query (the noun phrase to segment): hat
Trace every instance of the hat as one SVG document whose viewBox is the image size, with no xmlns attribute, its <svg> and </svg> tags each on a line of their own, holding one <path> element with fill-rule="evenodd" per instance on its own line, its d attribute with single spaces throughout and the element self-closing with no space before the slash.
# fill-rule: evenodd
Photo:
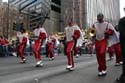
<svg viewBox="0 0 125 83">
<path fill-rule="evenodd" d="M 100 13 L 96 16 L 99 17 L 103 17 L 105 16 L 101 13 Z"/>
</svg>

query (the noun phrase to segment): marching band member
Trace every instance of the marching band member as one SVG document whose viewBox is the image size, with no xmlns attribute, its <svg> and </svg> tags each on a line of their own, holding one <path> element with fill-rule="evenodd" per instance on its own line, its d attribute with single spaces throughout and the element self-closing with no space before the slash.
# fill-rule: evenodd
<svg viewBox="0 0 125 83">
<path fill-rule="evenodd" d="M 112 26 L 113 28 L 112 24 L 108 23 L 109 22 L 104 22 L 103 18 L 104 18 L 103 14 L 101 13 L 97 15 L 97 21 L 94 25 L 93 23 L 93 27 L 96 31 L 95 38 L 95 43 L 96 53 L 98 65 L 99 65 L 98 70 L 99 71 L 98 76 L 105 76 L 107 74 L 106 69 L 106 55 L 105 57 L 106 54 L 107 40 L 108 37 L 113 34 Z"/>
<path fill-rule="evenodd" d="M 115 29 L 114 27 L 112 28 L 114 32 L 113 35 L 108 38 L 108 45 L 109 47 L 112 46 L 114 50 L 114 52 L 116 56 L 116 61 L 115 66 L 123 65 L 122 64 L 122 60 L 121 49 L 119 37 L 120 35 L 119 36 L 118 26 L 115 26 Z"/>
<path fill-rule="evenodd" d="M 25 33 L 25 29 L 21 29 L 21 31 L 19 32 L 17 32 L 17 36 L 19 40 L 19 45 L 18 49 L 19 55 L 22 61 L 19 63 L 25 63 L 26 61 L 24 51 L 26 47 L 28 37 L 27 36 Z"/>
<path fill-rule="evenodd" d="M 77 40 L 80 36 L 80 30 L 79 32 L 80 29 L 77 25 L 73 24 L 73 20 L 71 20 L 73 19 L 69 20 L 68 25 L 65 29 L 66 39 L 66 46 L 67 44 L 66 49 L 66 53 L 68 61 L 68 67 L 67 65 L 66 69 L 71 70 L 75 69 L 74 68 L 74 64 L 73 55 L 74 53 L 73 52 L 75 45 L 76 47 L 76 42 Z"/>
<path fill-rule="evenodd" d="M 52 32 L 51 32 L 48 38 L 48 53 L 51 60 L 55 59 L 54 58 L 54 52 L 53 54 L 54 46 L 56 41 L 56 37 L 54 36 Z"/>
<path fill-rule="evenodd" d="M 88 45 L 89 51 L 91 55 L 92 57 L 94 53 L 94 43 L 92 42 L 91 41 Z"/>
<path fill-rule="evenodd" d="M 82 45 L 84 41 L 83 42 L 84 38 L 83 36 L 86 35 L 82 32 L 81 31 L 79 28 L 80 34 L 80 38 L 78 38 L 75 49 L 75 53 L 77 58 L 79 57 L 79 54 L 80 48 Z"/>
<path fill-rule="evenodd" d="M 34 30 L 34 34 L 37 39 L 35 41 L 33 48 L 33 50 L 35 58 L 37 61 L 36 67 L 43 66 L 43 65 L 40 54 L 40 49 L 46 39 L 47 35 L 46 30 L 40 25 Z"/>
</svg>

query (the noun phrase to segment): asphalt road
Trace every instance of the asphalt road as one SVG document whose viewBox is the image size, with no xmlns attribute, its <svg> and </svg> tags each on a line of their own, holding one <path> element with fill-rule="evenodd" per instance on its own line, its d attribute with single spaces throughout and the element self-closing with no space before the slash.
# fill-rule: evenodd
<svg viewBox="0 0 125 83">
<path fill-rule="evenodd" d="M 33 56 L 27 56 L 27 63 L 25 64 L 20 64 L 19 62 L 19 58 L 15 57 L 8 57 L 0 58 L 0 83 L 114 83 L 115 79 L 120 75 L 121 71 L 121 66 L 116 67 L 114 66 L 115 60 L 111 61 L 107 61 L 108 71 L 108 72 L 107 76 L 101 78 L 97 76 L 97 64 L 95 55 L 91 57 L 92 56 L 85 54 L 87 55 L 82 55 L 81 57 L 77 58 L 73 57 L 75 58 L 75 70 L 71 72 L 70 72 L 65 69 L 67 64 L 67 60 L 66 56 L 62 55 L 56 56 L 55 60 L 52 61 L 47 58 L 43 56 L 43 59 L 44 65 L 45 66 L 36 68 L 35 66 L 36 62 Z"/>
</svg>

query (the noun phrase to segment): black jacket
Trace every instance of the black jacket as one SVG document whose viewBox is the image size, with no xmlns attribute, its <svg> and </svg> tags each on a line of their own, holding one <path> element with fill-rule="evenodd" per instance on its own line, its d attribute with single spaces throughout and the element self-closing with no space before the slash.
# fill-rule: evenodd
<svg viewBox="0 0 125 83">
<path fill-rule="evenodd" d="M 120 19 L 119 22 L 118 26 L 120 34 L 120 42 L 121 40 L 125 41 L 125 17 L 124 17 Z"/>
</svg>

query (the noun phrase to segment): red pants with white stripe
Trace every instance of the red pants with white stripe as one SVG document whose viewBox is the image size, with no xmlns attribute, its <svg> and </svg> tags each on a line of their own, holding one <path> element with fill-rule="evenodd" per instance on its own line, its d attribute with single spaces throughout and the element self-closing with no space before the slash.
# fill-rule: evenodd
<svg viewBox="0 0 125 83">
<path fill-rule="evenodd" d="M 53 58 L 54 56 L 53 51 L 53 47 L 54 47 L 53 43 L 48 43 L 48 53 L 50 58 Z"/>
<path fill-rule="evenodd" d="M 109 46 L 111 47 L 108 47 L 109 58 L 112 58 L 114 53 L 114 49 L 113 46 Z"/>
<path fill-rule="evenodd" d="M 98 71 L 101 72 L 102 70 L 106 70 L 106 54 L 105 56 L 106 53 L 107 41 L 108 40 L 104 39 L 99 41 L 97 39 L 95 43 L 96 52 L 97 60 L 99 67 L 98 66 Z"/>
<path fill-rule="evenodd" d="M 66 51 L 68 61 L 68 65 L 72 65 L 70 66 L 74 67 L 74 63 L 73 54 L 74 42 L 75 41 L 69 41 L 71 42 L 67 42 L 67 46 Z"/>
<path fill-rule="evenodd" d="M 42 43 L 40 39 L 37 39 L 34 44 L 33 50 L 34 54 L 35 57 L 37 61 L 41 61 L 40 50 Z"/>
<path fill-rule="evenodd" d="M 116 43 L 118 44 L 114 44 L 113 47 L 115 52 L 116 58 L 116 63 L 118 63 L 122 61 L 122 59 L 121 48 L 120 43 Z"/>
<path fill-rule="evenodd" d="M 26 46 L 26 44 L 20 44 L 18 50 L 20 56 L 22 60 L 25 59 L 25 55 L 24 51 Z"/>
</svg>

